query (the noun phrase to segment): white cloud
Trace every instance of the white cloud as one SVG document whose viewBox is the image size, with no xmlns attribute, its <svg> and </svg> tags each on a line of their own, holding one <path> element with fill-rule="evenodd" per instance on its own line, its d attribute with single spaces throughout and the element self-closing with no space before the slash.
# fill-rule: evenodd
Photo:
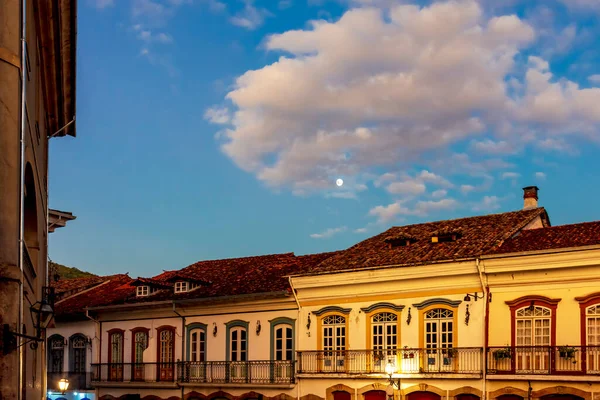
<svg viewBox="0 0 600 400">
<path fill-rule="evenodd" d="M 441 148 L 485 130 L 484 113 L 473 114 L 477 110 L 506 112 L 505 77 L 514 67 L 513 56 L 533 39 L 533 29 L 514 16 L 503 16 L 485 20 L 478 3 L 468 1 L 437 3 L 422 9 L 415 6 L 398 5 L 384 11 L 368 8 L 349 10 L 337 22 L 313 21 L 310 30 L 291 31 L 267 37 L 266 49 L 287 53 L 276 62 L 257 70 L 248 71 L 237 79 L 235 89 L 227 95 L 237 109 L 233 119 L 233 128 L 227 131 L 223 150 L 242 168 L 252 172 L 272 186 L 308 184 L 314 189 L 323 189 L 323 185 L 338 168 L 354 174 L 401 160 L 408 162 L 429 151 Z"/>
<path fill-rule="evenodd" d="M 365 227 L 362 228 L 358 228 L 353 230 L 354 233 L 365 233 L 367 232 L 367 228 L 363 228 Z"/>
<path fill-rule="evenodd" d="M 467 194 L 475 190 L 475 186 L 467 184 L 464 184 L 460 186 L 460 190 L 463 194 Z"/>
<path fill-rule="evenodd" d="M 263 8 L 258 8 L 253 5 L 253 0 L 245 0 L 245 5 L 243 10 L 237 13 L 237 14 L 230 18 L 230 22 L 234 25 L 245 28 L 249 30 L 253 30 L 257 28 L 263 24 L 266 17 L 273 16 L 270 12 Z"/>
<path fill-rule="evenodd" d="M 447 190 L 441 189 L 435 191 L 431 194 L 433 198 L 442 198 L 446 196 L 447 194 Z"/>
<path fill-rule="evenodd" d="M 346 225 L 341 227 L 333 228 L 329 228 L 324 231 L 320 233 L 316 233 L 310 234 L 311 239 L 312 238 L 319 239 L 325 239 L 330 238 L 339 233 L 345 232 L 347 229 Z"/>
<path fill-rule="evenodd" d="M 491 155 L 503 155 L 550 138 L 558 140 L 568 133 L 598 137 L 600 88 L 585 89 L 554 74 L 546 58 L 533 55 L 523 62 L 536 36 L 531 26 L 514 15 L 486 16 L 476 0 L 435 2 L 427 7 L 397 4 L 358 8 L 347 11 L 336 21 L 312 21 L 306 29 L 292 30 L 266 37 L 263 45 L 268 51 L 280 53 L 277 60 L 258 69 L 247 71 L 236 79 L 234 88 L 225 97 L 232 102 L 232 126 L 222 134 L 222 150 L 241 168 L 252 173 L 271 187 L 288 187 L 293 191 L 307 193 L 329 190 L 331 179 L 337 175 L 356 176 L 382 169 L 405 168 L 416 162 L 448 176 L 459 171 L 474 177 L 488 177 L 491 170 L 514 168 L 502 158 L 485 158 Z M 452 187 L 450 182 L 434 181 L 426 174 L 420 178 L 396 173 L 395 179 L 376 179 L 374 184 L 399 193 L 407 190 L 407 181 L 412 181 L 412 191 L 422 192 L 424 186 Z M 472 141 L 473 148 L 480 151 L 472 158 L 447 151 L 454 143 Z"/>
<path fill-rule="evenodd" d="M 426 187 L 423 183 L 415 181 L 406 181 L 402 182 L 394 182 L 387 186 L 387 192 L 394 194 L 405 194 L 416 195 L 424 193 L 426 189 Z"/>
<path fill-rule="evenodd" d="M 417 176 L 416 178 L 418 181 L 430 183 L 435 185 L 449 188 L 454 186 L 448 180 L 436 174 L 426 170 L 422 170 Z"/>
<path fill-rule="evenodd" d="M 600 83 L 600 74 L 595 74 L 588 77 L 588 80 L 593 83 Z"/>
<path fill-rule="evenodd" d="M 403 206 L 401 202 L 397 202 L 384 206 L 377 206 L 373 208 L 369 211 L 368 215 L 378 217 L 378 222 L 383 224 L 395 219 L 398 215 L 402 214 L 406 214 L 409 210 Z"/>
<path fill-rule="evenodd" d="M 485 139 L 480 141 L 476 141 L 472 144 L 472 148 L 477 151 L 488 154 L 507 154 L 514 153 L 515 151 L 514 147 L 506 141 L 494 141 L 490 139 Z"/>
<path fill-rule="evenodd" d="M 396 218 L 401 215 L 406 216 L 428 216 L 430 213 L 445 210 L 451 210 L 457 208 L 459 204 L 456 200 L 449 198 L 438 200 L 418 201 L 411 207 L 404 206 L 405 200 L 398 201 L 387 206 L 376 206 L 369 211 L 368 215 L 378 217 L 378 223 L 386 223 Z"/>
<path fill-rule="evenodd" d="M 373 183 L 375 187 L 379 187 L 383 185 L 383 184 L 392 180 L 396 179 L 396 175 L 388 172 L 383 174 L 375 179 Z"/>
<path fill-rule="evenodd" d="M 515 172 L 505 172 L 501 174 L 501 179 L 505 180 L 506 179 L 516 179 L 520 177 L 520 174 Z"/>
<path fill-rule="evenodd" d="M 97 8 L 99 9 L 103 9 L 107 7 L 113 6 L 115 3 L 115 1 L 113 0 L 92 0 L 92 4 Z"/>
<path fill-rule="evenodd" d="M 543 172 L 535 172 L 534 176 L 536 177 L 534 178 L 541 180 L 545 180 L 546 178 L 546 174 Z"/>
<path fill-rule="evenodd" d="M 569 144 L 564 140 L 560 138 L 554 139 L 556 138 L 548 138 L 538 141 L 536 144 L 537 147 L 543 150 L 550 151 L 555 151 L 560 153 L 564 153 L 574 155 L 578 153 L 576 149 L 575 149 Z"/>
<path fill-rule="evenodd" d="M 212 123 L 217 124 L 227 124 L 231 122 L 231 117 L 230 112 L 228 108 L 224 107 L 213 106 L 207 109 L 204 114 L 204 118 Z"/>
<path fill-rule="evenodd" d="M 156 39 L 158 42 L 167 44 L 173 42 L 173 38 L 169 34 L 163 33 L 159 33 L 156 37 Z"/>
<path fill-rule="evenodd" d="M 473 211 L 491 211 L 496 210 L 500 208 L 500 199 L 496 196 L 484 196 L 482 200 L 480 202 L 473 205 L 472 208 Z"/>
</svg>

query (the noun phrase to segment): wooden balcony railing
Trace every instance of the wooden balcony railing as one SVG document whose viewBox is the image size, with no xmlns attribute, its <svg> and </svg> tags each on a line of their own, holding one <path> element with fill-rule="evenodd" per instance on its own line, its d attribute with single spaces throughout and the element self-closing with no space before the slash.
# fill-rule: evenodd
<svg viewBox="0 0 600 400">
<path fill-rule="evenodd" d="M 487 374 L 522 374 L 559 375 L 600 375 L 600 346 L 517 346 L 513 347 L 488 347 L 487 362 Z"/>
<path fill-rule="evenodd" d="M 330 373 L 361 374 L 385 374 L 385 368 L 388 363 L 392 363 L 395 367 L 396 374 L 429 374 L 433 373 L 452 374 L 482 374 L 482 348 L 454 348 L 444 349 L 440 348 L 434 349 L 403 348 L 392 350 L 352 350 L 330 351 L 298 351 L 298 374 L 326 374 Z"/>
<path fill-rule="evenodd" d="M 247 361 L 243 362 L 217 361 L 211 361 L 207 362 L 184 362 L 179 364 L 180 369 L 179 378 L 179 382 L 192 383 L 222 383 L 255 384 L 292 384 L 295 380 L 295 367 L 293 361 Z"/>
</svg>

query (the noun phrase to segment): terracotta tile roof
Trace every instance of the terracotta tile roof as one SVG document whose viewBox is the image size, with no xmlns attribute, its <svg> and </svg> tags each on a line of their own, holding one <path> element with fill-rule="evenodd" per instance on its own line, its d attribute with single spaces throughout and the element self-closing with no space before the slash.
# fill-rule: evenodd
<svg viewBox="0 0 600 400">
<path fill-rule="evenodd" d="M 162 279 L 137 277 L 139 278 L 137 278 L 131 282 L 132 287 L 133 286 L 140 286 L 145 285 L 163 288 L 168 288 L 174 286 L 172 284 Z"/>
<path fill-rule="evenodd" d="M 507 240 L 499 247 L 489 253 L 496 254 L 522 252 L 576 247 L 600 244 L 600 221 L 589 222 L 528 230 L 523 230 L 515 237 Z"/>
<path fill-rule="evenodd" d="M 120 274 L 116 275 L 104 277 L 104 282 L 88 290 L 73 295 L 55 303 L 55 320 L 62 321 L 86 319 L 85 314 L 85 308 L 98 306 L 112 304 L 128 297 L 135 293 L 135 288 L 129 285 L 133 280 L 126 274 Z"/>
<path fill-rule="evenodd" d="M 542 215 L 547 221 L 547 216 L 543 207 L 527 210 L 417 224 L 397 227 L 393 227 L 380 234 L 365 240 L 325 260 L 319 264 L 307 269 L 306 273 L 322 273 L 382 266 L 415 265 L 426 263 L 475 257 L 485 253 L 507 239 L 537 217 Z M 455 241 L 432 243 L 432 236 L 446 233 L 458 234 L 459 238 Z M 392 246 L 396 240 L 406 245 Z"/>
<path fill-rule="evenodd" d="M 335 254 L 334 252 L 297 256 L 292 253 L 288 253 L 216 260 L 200 261 L 178 271 L 173 271 L 167 276 L 163 275 L 162 279 L 170 279 L 174 277 L 187 277 L 194 280 L 208 283 L 186 293 L 174 294 L 172 290 L 161 290 L 149 296 L 137 297 L 133 294 L 121 302 L 130 303 L 168 300 L 172 299 L 176 300 L 221 297 L 279 292 L 291 292 L 287 276 L 304 272 L 314 265 Z"/>
<path fill-rule="evenodd" d="M 68 279 L 61 279 L 57 281 L 52 280 L 50 285 L 54 287 L 56 296 L 56 301 L 68 296 L 72 295 L 80 291 L 88 289 L 105 281 L 106 279 L 105 277 L 93 276 L 76 278 Z"/>
</svg>

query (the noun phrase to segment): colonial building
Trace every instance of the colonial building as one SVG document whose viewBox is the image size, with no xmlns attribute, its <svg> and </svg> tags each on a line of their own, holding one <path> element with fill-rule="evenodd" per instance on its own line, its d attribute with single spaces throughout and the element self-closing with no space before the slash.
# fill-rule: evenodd
<svg viewBox="0 0 600 400">
<path fill-rule="evenodd" d="M 81 313 L 96 325 L 92 345 L 91 383 L 99 399 L 125 398 L 131 395 L 146 399 L 203 399 L 404 400 L 469 400 L 488 399 L 511 400 L 598 400 L 600 391 L 600 222 L 551 227 L 547 211 L 537 206 L 537 187 L 525 188 L 523 211 L 395 227 L 340 252 L 303 256 L 285 254 L 199 262 L 181 270 L 167 271 L 152 278 L 123 278 L 123 285 L 95 287 L 57 303 L 57 310 Z M 81 328 L 60 333 L 64 339 Z"/>
<path fill-rule="evenodd" d="M 76 0 L 28 0 L 24 1 L 4 0 L 0 3 L 0 138 L 0 329 L 0 398 L 13 399 L 41 399 L 45 392 L 45 347 L 41 325 L 47 323 L 52 300 L 47 287 L 47 243 L 51 214 L 48 205 L 48 138 L 75 134 L 75 62 Z"/>
</svg>

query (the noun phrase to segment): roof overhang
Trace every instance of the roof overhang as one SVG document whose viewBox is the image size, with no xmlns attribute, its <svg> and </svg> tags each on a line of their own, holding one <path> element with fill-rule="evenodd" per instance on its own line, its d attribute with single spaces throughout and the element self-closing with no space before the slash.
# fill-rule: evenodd
<svg viewBox="0 0 600 400">
<path fill-rule="evenodd" d="M 76 220 L 76 217 L 71 212 L 67 212 L 53 209 L 48 209 L 48 232 L 54 232 L 54 230 L 58 228 L 65 227 L 68 221 Z"/>
<path fill-rule="evenodd" d="M 46 0 L 42 1 L 33 1 L 35 20 L 30 23 L 35 23 L 38 37 L 41 60 L 40 65 L 45 66 L 41 69 L 45 107 L 48 117 L 48 137 L 69 135 L 76 136 L 76 131 L 74 122 L 76 110 L 76 51 L 77 29 L 77 0 Z"/>
</svg>

